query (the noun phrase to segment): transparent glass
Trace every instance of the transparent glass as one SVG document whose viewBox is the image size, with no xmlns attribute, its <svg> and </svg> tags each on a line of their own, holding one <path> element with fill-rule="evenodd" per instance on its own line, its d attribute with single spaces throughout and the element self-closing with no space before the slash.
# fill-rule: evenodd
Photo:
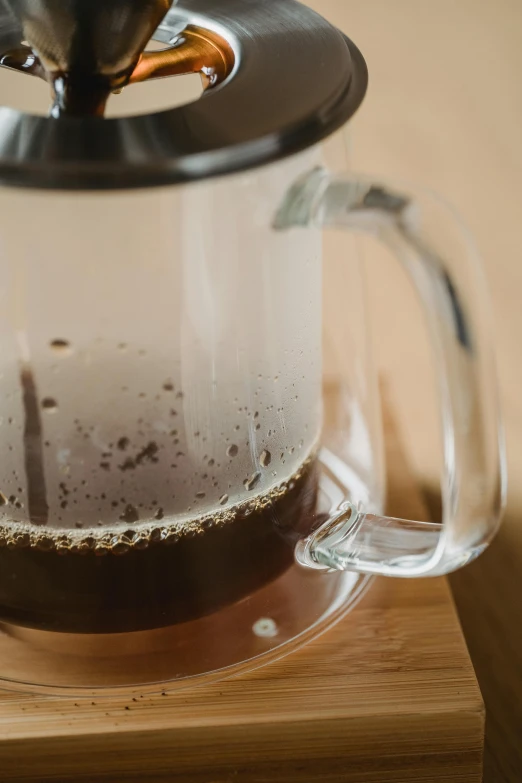
<svg viewBox="0 0 522 783">
<path fill-rule="evenodd" d="M 183 187 L 85 194 L 0 191 L 0 261 L 4 284 L 0 292 L 0 501 L 0 676 L 5 687 L 85 694 L 171 687 L 255 666 L 286 653 L 326 628 L 354 604 L 374 572 L 407 577 L 448 572 L 475 557 L 495 533 L 502 502 L 503 470 L 494 374 L 476 263 L 459 238 L 453 246 L 457 226 L 431 197 L 421 208 L 422 220 L 437 222 L 417 225 L 413 198 L 354 177 L 335 178 L 324 171 L 325 147 L 318 147 L 274 166 Z M 323 226 L 355 228 L 375 232 L 394 248 L 419 290 L 431 328 L 440 380 L 445 449 L 443 488 L 445 517 L 443 526 L 384 518 L 384 489 L 378 390 L 368 345 L 362 269 L 356 256 L 325 260 L 324 285 L 337 281 L 339 307 L 323 310 Z"/>
</svg>

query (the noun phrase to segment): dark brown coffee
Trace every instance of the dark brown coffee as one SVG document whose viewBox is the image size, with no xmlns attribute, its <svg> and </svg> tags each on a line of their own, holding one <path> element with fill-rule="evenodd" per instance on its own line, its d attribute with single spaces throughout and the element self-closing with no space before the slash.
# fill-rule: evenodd
<svg viewBox="0 0 522 783">
<path fill-rule="evenodd" d="M 125 632 L 149 629 L 192 620 L 245 597 L 278 576 L 292 564 L 296 538 L 307 533 L 313 523 L 317 492 L 316 456 L 288 431 L 282 408 L 274 408 L 280 388 L 270 377 L 263 402 L 251 408 L 224 389 L 209 396 L 207 388 L 194 383 L 184 392 L 175 364 L 166 375 L 168 360 L 137 344 L 95 339 L 81 346 L 61 337 L 50 340 L 35 358 L 24 341 L 20 341 L 18 362 L 4 365 L 0 388 L 2 403 L 0 426 L 0 621 L 41 629 L 81 633 Z M 258 394 L 262 377 L 256 373 L 253 399 Z"/>
<path fill-rule="evenodd" d="M 208 614 L 245 597 L 277 577 L 292 564 L 296 538 L 307 533 L 313 522 L 317 491 L 316 466 L 314 459 L 308 459 L 291 479 L 252 500 L 200 518 L 178 523 L 163 524 L 159 509 L 154 520 L 136 525 L 132 506 L 122 512 L 128 515 L 129 525 L 92 531 L 66 531 L 22 525 L 1 525 L 0 530 L 0 620 L 32 628 L 77 633 L 107 633 L 143 630 L 189 621 Z"/>
</svg>

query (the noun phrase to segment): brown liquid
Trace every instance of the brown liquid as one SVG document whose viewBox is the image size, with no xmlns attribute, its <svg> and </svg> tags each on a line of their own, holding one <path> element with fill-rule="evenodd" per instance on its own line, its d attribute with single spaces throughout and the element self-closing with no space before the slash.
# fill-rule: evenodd
<svg viewBox="0 0 522 783">
<path fill-rule="evenodd" d="M 135 519 L 132 508 L 127 509 L 130 528 L 119 527 L 97 531 L 63 531 L 5 524 L 0 527 L 0 620 L 33 628 L 76 633 L 103 633 L 135 631 L 161 627 L 198 618 L 245 597 L 277 577 L 292 564 L 295 539 L 309 531 L 313 520 L 317 493 L 316 462 L 310 458 L 291 479 L 268 492 L 240 505 L 183 523 L 162 525 L 160 512 L 150 523 L 131 526 Z"/>
</svg>

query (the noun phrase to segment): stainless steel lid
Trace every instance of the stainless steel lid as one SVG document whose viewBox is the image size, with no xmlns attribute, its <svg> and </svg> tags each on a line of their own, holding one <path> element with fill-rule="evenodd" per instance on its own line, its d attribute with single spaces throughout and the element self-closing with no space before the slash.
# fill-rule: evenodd
<svg viewBox="0 0 522 783">
<path fill-rule="evenodd" d="M 143 116 L 112 119 L 67 117 L 53 118 L 36 117 L 7 108 L 0 108 L 0 183 L 35 188 L 72 189 L 117 189 L 174 184 L 227 173 L 271 162 L 315 144 L 343 125 L 359 107 L 367 88 L 367 70 L 361 54 L 351 41 L 310 9 L 293 0 L 183 0 L 168 13 L 152 37 L 166 43 L 174 40 L 187 25 L 202 28 L 224 39 L 234 56 L 230 74 L 219 86 L 208 89 L 198 102 Z M 15 17 L 0 2 L 0 46 L 4 51 L 22 41 L 23 33 Z"/>
</svg>

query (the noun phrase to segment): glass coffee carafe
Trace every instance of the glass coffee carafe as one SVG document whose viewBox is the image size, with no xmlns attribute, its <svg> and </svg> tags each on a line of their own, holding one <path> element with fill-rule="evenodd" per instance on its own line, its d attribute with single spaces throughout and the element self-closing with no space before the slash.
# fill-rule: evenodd
<svg viewBox="0 0 522 783">
<path fill-rule="evenodd" d="M 478 556 L 496 532 L 503 500 L 503 458 L 486 297 L 480 268 L 454 216 L 435 196 L 347 174 L 341 130 L 363 100 L 367 82 L 366 65 L 353 43 L 309 9 L 291 0 L 272 0 L 269 11 L 255 0 L 186 0 L 168 11 L 153 35 L 160 48 L 144 54 L 121 78 L 124 84 L 193 71 L 201 73 L 205 90 L 200 100 L 173 109 L 109 119 L 86 115 L 55 82 L 52 117 L 41 117 L 9 109 L 0 109 L 0 297 L 0 676 L 3 687 L 84 693 L 147 689 L 226 674 L 279 657 L 324 630 L 350 608 L 375 575 L 418 577 L 449 573 Z M 395 252 L 420 296 L 430 330 L 438 374 L 444 449 L 442 525 L 384 517 L 382 436 L 377 381 L 369 353 L 362 269 L 349 243 L 344 258 L 328 258 L 323 249 L 325 227 L 366 231 L 378 236 Z M 30 27 L 8 2 L 0 23 L 3 65 L 48 78 L 46 62 L 29 40 Z M 106 96 L 95 104 L 79 97 L 87 115 L 102 114 Z"/>
</svg>

